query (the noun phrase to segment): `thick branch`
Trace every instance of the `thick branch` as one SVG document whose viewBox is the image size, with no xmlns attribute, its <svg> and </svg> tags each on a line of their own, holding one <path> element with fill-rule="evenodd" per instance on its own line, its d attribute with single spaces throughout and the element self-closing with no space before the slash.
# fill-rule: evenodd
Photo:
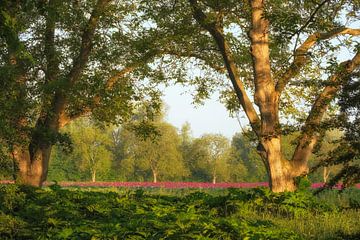
<svg viewBox="0 0 360 240">
<path fill-rule="evenodd" d="M 82 36 L 80 51 L 78 56 L 75 60 L 72 68 L 68 76 L 68 82 L 72 83 L 78 80 L 88 61 L 89 56 L 92 49 L 92 45 L 95 32 L 97 26 L 100 18 L 100 16 L 106 6 L 111 0 L 98 0 L 98 1 L 91 15 L 87 25 Z"/>
<path fill-rule="evenodd" d="M 271 74 L 270 60 L 269 39 L 269 21 L 264 16 L 264 0 L 250 0 L 251 8 L 251 29 L 249 35 L 251 42 L 251 51 L 253 66 L 255 89 L 255 103 L 259 106 L 261 117 L 261 136 L 273 136 L 277 135 L 277 129 L 279 121 L 278 116 L 278 96 L 275 90 L 275 86 Z"/>
<path fill-rule="evenodd" d="M 331 100 L 333 100 L 337 93 L 340 89 L 342 84 L 342 80 L 360 66 L 360 52 L 358 52 L 352 60 L 341 63 L 340 68 L 337 73 L 333 74 L 329 79 L 329 83 L 323 90 L 316 100 L 313 106 L 305 123 L 305 126 L 301 137 L 292 158 L 295 170 L 300 172 L 306 171 L 305 167 L 309 158 L 318 139 L 317 128 L 321 122 L 324 115 L 329 105 Z"/>
<path fill-rule="evenodd" d="M 356 36 L 360 35 L 360 29 L 342 28 L 338 28 L 326 33 L 317 33 L 310 35 L 300 47 L 296 49 L 294 61 L 281 77 L 280 77 L 276 86 L 276 89 L 279 94 L 283 91 L 289 81 L 299 73 L 303 67 L 307 64 L 310 59 L 308 53 L 309 53 L 309 49 L 313 47 L 318 41 L 330 39 L 340 35 L 349 35 Z"/>
<path fill-rule="evenodd" d="M 246 93 L 245 88 L 241 80 L 230 48 L 225 40 L 224 35 L 221 28 L 214 22 L 208 22 L 206 16 L 200 8 L 196 0 L 189 0 L 191 6 L 193 10 L 193 15 L 196 20 L 200 26 L 207 30 L 213 37 L 221 53 L 224 60 L 225 66 L 227 70 L 235 91 L 241 105 L 245 112 L 254 131 L 255 131 L 258 136 L 260 132 L 260 120 L 256 112 L 252 103 Z"/>
<path fill-rule="evenodd" d="M 48 4 L 48 11 L 46 17 L 45 39 L 44 40 L 45 49 L 46 63 L 47 64 L 46 69 L 45 76 L 46 82 L 50 82 L 56 80 L 58 72 L 58 64 L 55 47 L 55 27 L 56 21 L 54 16 L 57 14 L 54 14 L 55 8 L 54 6 L 55 2 L 54 0 L 50 0 Z"/>
<path fill-rule="evenodd" d="M 68 83 L 71 85 L 78 81 L 81 76 L 81 74 L 85 67 L 88 61 L 90 53 L 92 49 L 93 40 L 96 28 L 98 24 L 101 14 L 106 6 L 111 0 L 98 0 L 96 5 L 92 12 L 89 20 L 86 26 L 82 37 L 80 51 L 78 56 L 75 60 L 72 68 L 67 78 Z M 72 118 L 66 114 L 65 110 L 67 103 L 66 94 L 58 91 L 55 95 L 53 99 L 53 110 L 56 116 L 52 118 L 51 124 L 57 129 L 67 124 Z"/>
</svg>

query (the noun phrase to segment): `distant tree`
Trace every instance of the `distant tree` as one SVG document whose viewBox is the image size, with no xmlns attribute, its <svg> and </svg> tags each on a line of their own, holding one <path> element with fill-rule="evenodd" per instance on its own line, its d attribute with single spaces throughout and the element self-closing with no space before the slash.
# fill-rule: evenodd
<svg viewBox="0 0 360 240">
<path fill-rule="evenodd" d="M 180 130 L 179 136 L 180 138 L 180 149 L 184 162 L 187 165 L 185 166 L 189 166 L 189 161 L 191 157 L 191 154 L 192 148 L 191 148 L 193 140 L 191 129 L 191 125 L 187 122 L 183 124 Z"/>
<path fill-rule="evenodd" d="M 267 181 L 266 175 L 266 171 L 264 163 L 259 155 L 256 150 L 256 141 L 254 141 L 253 137 L 251 132 L 246 132 L 244 133 L 236 133 L 232 139 L 231 144 L 233 151 L 233 155 L 234 161 L 238 163 L 240 170 L 245 168 L 245 171 L 236 173 L 234 168 L 232 166 L 232 173 L 238 175 L 244 175 L 236 177 L 244 181 L 254 182 L 261 181 Z"/>
<path fill-rule="evenodd" d="M 335 175 L 340 171 L 341 165 L 335 166 L 329 166 L 331 165 L 326 166 L 321 164 L 325 164 L 326 160 L 330 155 L 329 154 L 335 150 L 340 146 L 339 143 L 344 135 L 343 131 L 338 130 L 341 128 L 337 128 L 332 130 L 325 130 L 323 137 L 322 135 L 321 144 L 317 148 L 314 155 L 310 160 L 310 166 L 311 171 L 310 178 L 312 181 L 321 182 L 327 183 L 331 177 Z"/>
<path fill-rule="evenodd" d="M 82 121 L 78 121 L 70 127 L 71 134 L 73 138 L 74 144 L 74 151 L 79 157 L 79 161 L 78 165 L 80 170 L 90 173 L 92 183 L 95 182 L 98 174 L 106 175 L 110 171 L 113 159 L 111 151 L 109 149 L 111 142 L 110 136 L 107 131 L 98 127 L 89 120 L 83 118 Z"/>
<path fill-rule="evenodd" d="M 219 134 L 206 134 L 198 138 L 194 139 L 191 146 L 191 156 L 188 161 L 190 169 L 195 180 L 200 181 L 210 181 L 214 183 L 218 181 L 230 181 L 229 167 L 229 163 L 231 154 L 231 150 L 229 140 L 225 137 Z"/>
<path fill-rule="evenodd" d="M 132 173 L 136 175 L 142 175 L 143 179 L 147 179 L 151 176 L 153 182 L 168 180 L 178 180 L 182 179 L 188 175 L 188 171 L 185 166 L 180 150 L 180 140 L 175 127 L 167 123 L 159 121 L 161 122 L 154 122 L 153 125 L 158 133 L 158 134 L 150 138 L 145 139 L 126 128 L 126 127 L 122 129 L 122 135 L 124 154 L 125 158 L 121 162 L 120 167 L 124 167 L 124 171 L 130 171 L 126 174 L 128 175 Z"/>
<path fill-rule="evenodd" d="M 89 180 L 95 182 L 99 176 L 102 179 L 107 179 L 110 172 L 113 161 L 113 156 L 111 150 L 112 141 L 110 135 L 110 130 L 97 125 L 91 120 L 87 118 L 82 118 L 73 122 L 64 128 L 62 131 L 67 133 L 72 140 L 71 146 L 68 147 L 71 149 L 66 149 L 61 145 L 56 146 L 54 150 L 55 150 L 51 158 L 51 162 L 49 174 L 50 179 L 55 180 L 69 180 L 73 181 L 80 180 Z"/>
<path fill-rule="evenodd" d="M 79 169 L 79 164 L 81 156 L 74 152 L 75 151 L 70 152 L 66 152 L 60 145 L 56 145 L 53 150 L 50 161 L 48 176 L 48 181 L 83 181 L 90 179 Z"/>
</svg>

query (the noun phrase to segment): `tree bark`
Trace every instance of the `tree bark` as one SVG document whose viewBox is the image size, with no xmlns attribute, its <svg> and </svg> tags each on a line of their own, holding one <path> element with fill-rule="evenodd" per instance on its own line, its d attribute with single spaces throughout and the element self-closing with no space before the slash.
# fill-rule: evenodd
<svg viewBox="0 0 360 240">
<path fill-rule="evenodd" d="M 331 172 L 328 168 L 329 167 L 324 166 L 323 169 L 323 182 L 326 183 L 327 183 L 327 181 L 330 175 L 330 171 Z"/>
<path fill-rule="evenodd" d="M 279 127 L 279 95 L 275 88 L 275 84 L 272 78 L 271 73 L 270 61 L 269 40 L 268 31 L 269 33 L 269 22 L 264 16 L 264 0 L 252 0 L 250 2 L 252 11 L 251 30 L 249 34 L 251 42 L 251 51 L 253 63 L 255 90 L 255 102 L 259 107 L 261 118 L 261 125 L 259 138 L 262 150 L 268 165 L 268 173 L 270 181 L 270 187 L 273 192 L 295 191 L 296 189 L 291 169 L 291 166 L 288 161 L 283 158 L 281 150 L 281 135 Z"/>
<path fill-rule="evenodd" d="M 282 158 L 280 137 L 274 137 L 263 140 L 262 144 L 265 148 L 267 165 L 268 165 L 268 173 L 270 181 L 269 180 L 270 187 L 273 192 L 277 192 L 294 191 L 296 190 L 294 179 L 295 176 L 293 174 L 290 162 L 287 160 Z"/>
<path fill-rule="evenodd" d="M 216 182 L 216 175 L 213 175 L 212 183 L 215 184 Z"/>
<path fill-rule="evenodd" d="M 51 152 L 51 146 L 47 146 L 36 149 L 33 153 L 25 147 L 16 147 L 14 151 L 14 157 L 17 161 L 19 170 L 16 181 L 19 184 L 24 184 L 38 187 L 41 186 L 47 177 L 48 168 L 49 160 Z"/>
</svg>

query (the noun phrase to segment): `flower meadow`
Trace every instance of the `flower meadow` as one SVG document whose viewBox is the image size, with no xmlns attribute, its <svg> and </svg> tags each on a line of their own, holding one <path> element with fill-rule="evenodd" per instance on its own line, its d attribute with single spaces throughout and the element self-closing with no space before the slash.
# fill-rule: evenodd
<svg viewBox="0 0 360 240">
<path fill-rule="evenodd" d="M 199 189 L 209 189 L 216 188 L 214 189 L 231 188 L 250 188 L 265 187 L 269 187 L 268 182 L 252 182 L 230 183 L 220 183 L 198 182 L 143 182 L 59 182 L 58 185 L 62 187 L 104 187 L 143 188 L 153 188 L 180 189 L 184 188 Z M 315 189 L 320 188 L 326 185 L 323 183 L 313 183 L 310 188 Z M 0 184 L 14 184 L 14 181 L 10 180 L 1 180 Z M 48 186 L 54 184 L 54 182 L 47 182 L 43 185 Z M 342 185 L 339 184 L 334 187 L 336 189 L 342 189 Z M 360 183 L 353 186 L 360 189 Z"/>
</svg>

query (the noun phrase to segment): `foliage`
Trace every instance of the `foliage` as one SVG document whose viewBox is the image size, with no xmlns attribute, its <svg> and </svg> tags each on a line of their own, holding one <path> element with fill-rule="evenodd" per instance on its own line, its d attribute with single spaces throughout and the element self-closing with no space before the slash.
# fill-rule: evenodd
<svg viewBox="0 0 360 240">
<path fill-rule="evenodd" d="M 141 189 L 134 191 L 124 190 L 120 191 L 95 189 L 91 190 L 69 189 L 64 189 L 56 185 L 42 189 L 20 187 L 15 185 L 0 186 L 0 199 L 7 204 L 0 205 L 0 235 L 2 239 L 105 239 L 234 239 L 314 239 L 306 233 L 289 228 L 279 220 L 290 222 L 298 221 L 309 216 L 317 216 L 325 218 L 333 213 L 341 215 L 341 210 L 323 202 L 304 192 L 293 193 L 275 194 L 265 189 L 258 189 L 245 191 L 233 189 L 219 194 L 208 192 L 187 192 L 183 195 L 150 193 Z M 347 236 L 355 236 L 357 227 L 353 226 L 352 230 L 340 233 Z M 328 229 L 333 236 L 339 235 L 338 239 L 343 239 L 337 229 Z M 269 214 L 273 219 L 261 219 L 260 215 Z M 322 235 L 316 235 L 320 240 Z"/>
<path fill-rule="evenodd" d="M 242 133 L 237 133 L 233 136 L 232 141 L 232 146 L 234 154 L 235 161 L 237 161 L 246 168 L 246 175 L 241 177 L 241 181 L 248 181 L 252 182 L 261 181 L 267 181 L 266 170 L 262 161 L 260 157 L 256 151 L 256 144 L 254 138 L 254 134 L 250 131 L 246 131 Z"/>
<path fill-rule="evenodd" d="M 96 133 L 97 139 L 103 143 L 97 151 L 104 151 L 97 167 L 98 171 L 97 178 L 101 181 L 149 181 L 153 178 L 149 159 L 144 156 L 149 153 L 150 149 L 156 149 L 161 156 L 158 162 L 161 172 L 158 177 L 160 181 L 188 181 L 211 182 L 214 168 L 216 167 L 217 182 L 262 182 L 267 180 L 266 171 L 262 161 L 255 149 L 256 141 L 252 139 L 251 132 L 247 132 L 235 134 L 230 143 L 224 136 L 208 134 L 197 138 L 191 136 L 191 129 L 189 124 L 185 125 L 178 133 L 172 124 L 159 120 L 149 121 L 153 132 L 148 140 L 134 130 L 135 121 L 131 124 L 124 124 L 120 127 L 112 126 L 102 126 L 88 118 L 75 122 L 66 127 L 62 132 L 68 134 L 68 138 L 72 139 L 72 143 L 68 143 L 66 148 L 62 145 L 56 145 L 52 153 L 49 170 L 49 181 L 86 181 L 90 179 L 90 169 L 86 161 L 87 155 L 82 149 L 89 146 L 89 137 Z M 318 163 L 332 149 L 337 145 L 333 143 L 337 138 L 337 134 L 327 134 L 318 155 L 311 159 L 312 164 Z M 213 137 L 222 142 L 217 146 L 223 150 L 217 161 L 210 161 L 210 148 Z M 293 141 L 298 134 L 294 133 L 286 136 L 282 143 L 285 156 L 294 148 Z M 12 160 L 7 158 L 4 161 L 4 179 L 10 179 L 13 171 Z M 308 177 L 313 182 L 323 181 L 323 174 L 317 170 Z M 331 168 L 331 174 L 337 173 L 336 168 Z M 173 159 L 170 164 L 169 159 Z"/>
<path fill-rule="evenodd" d="M 190 170 L 197 181 L 198 180 L 203 179 L 214 183 L 217 181 L 224 182 L 229 181 L 229 174 L 230 168 L 229 163 L 231 156 L 230 148 L 228 139 L 223 136 L 219 134 L 206 134 L 198 138 L 193 140 L 191 146 L 191 152 L 190 156 L 187 160 Z"/>
<path fill-rule="evenodd" d="M 149 115 L 157 111 L 161 93 L 154 87 L 159 79 L 159 71 L 148 66 L 158 52 L 149 51 L 146 44 L 150 36 L 139 26 L 135 26 L 131 23 L 138 13 L 134 1 L 110 1 L 106 0 L 90 1 L 60 1 L 56 0 L 44 1 L 16 1 L 6 0 L 0 2 L 0 72 L 2 87 L 0 91 L 0 141 L 16 158 L 18 164 L 39 165 L 35 168 L 42 169 L 35 174 L 31 166 L 19 169 L 18 180 L 40 186 L 47 176 L 47 167 L 52 146 L 63 142 L 64 136 L 59 133 L 60 129 L 70 122 L 82 116 L 92 115 L 93 118 L 103 122 L 120 123 L 129 119 L 134 109 L 143 104 L 149 106 Z M 25 158 L 44 158 L 41 161 Z"/>
<path fill-rule="evenodd" d="M 340 99 L 339 103 L 340 107 L 340 113 L 334 116 L 333 123 L 329 127 L 341 129 L 344 133 L 336 142 L 338 147 L 327 154 L 325 160 L 317 165 L 315 169 L 323 166 L 327 167 L 332 166 L 338 166 L 339 169 L 337 173 L 333 175 L 328 184 L 327 187 L 331 187 L 340 182 L 342 182 L 344 187 L 348 187 L 355 184 L 360 181 L 360 127 L 359 129 L 360 121 L 360 85 L 359 70 L 348 77 L 348 82 L 343 87 L 340 95 Z"/>
<path fill-rule="evenodd" d="M 74 126 L 70 126 L 74 140 L 74 144 L 76 147 L 74 150 L 74 156 L 78 156 L 78 163 L 79 169 L 90 174 L 92 181 L 96 181 L 96 175 L 106 175 L 109 170 L 110 170 L 112 157 L 111 153 L 109 149 L 110 141 L 109 133 L 104 129 L 100 128 L 93 123 L 89 121 L 82 125 L 80 124 L 74 124 Z"/>
<path fill-rule="evenodd" d="M 70 180 L 89 179 L 96 181 L 97 176 L 101 179 L 108 175 L 111 168 L 112 160 L 112 154 L 109 148 L 110 148 L 111 141 L 110 134 L 106 128 L 98 126 L 94 121 L 88 118 L 81 119 L 78 119 L 62 130 L 71 137 L 72 141 L 70 151 L 64 150 L 61 145 L 57 146 L 52 156 L 49 176 L 51 180 L 62 180 L 66 179 Z"/>
<path fill-rule="evenodd" d="M 133 132 L 128 130 L 125 126 L 121 131 L 121 135 L 124 158 L 120 160 L 120 168 L 125 168 L 120 170 L 130 179 L 140 175 L 146 180 L 152 179 L 155 182 L 159 180 L 163 181 L 167 179 L 181 179 L 186 176 L 187 176 L 188 172 L 184 164 L 180 149 L 180 140 L 176 130 L 173 126 L 161 121 L 152 123 L 159 134 L 153 138 L 142 139 Z"/>
</svg>

